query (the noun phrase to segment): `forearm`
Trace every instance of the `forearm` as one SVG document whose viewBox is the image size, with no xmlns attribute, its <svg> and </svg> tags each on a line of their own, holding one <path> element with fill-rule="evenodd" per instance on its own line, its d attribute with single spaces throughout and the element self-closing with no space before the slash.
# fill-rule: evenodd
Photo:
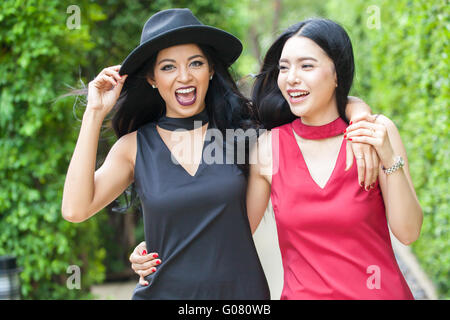
<svg viewBox="0 0 450 320">
<path fill-rule="evenodd" d="M 84 215 L 94 196 L 94 181 L 96 156 L 100 131 L 104 116 L 88 109 L 84 113 L 80 131 L 76 146 L 69 165 L 65 181 L 62 202 L 62 214 L 65 219 L 72 222 L 80 222 L 86 219 Z"/>
<path fill-rule="evenodd" d="M 260 222 L 263 217 L 269 201 L 270 195 L 270 185 L 262 178 L 260 177 L 256 179 L 251 178 L 248 185 L 246 197 L 247 207 L 247 213 L 250 226 L 252 234 L 255 232 Z"/>
<path fill-rule="evenodd" d="M 395 236 L 404 244 L 408 245 L 415 241 L 419 237 L 422 224 L 423 216 L 422 210 L 413 190 L 408 181 L 403 168 L 402 168 L 386 176 L 386 185 L 384 194 L 387 216 L 390 227 Z"/>
</svg>

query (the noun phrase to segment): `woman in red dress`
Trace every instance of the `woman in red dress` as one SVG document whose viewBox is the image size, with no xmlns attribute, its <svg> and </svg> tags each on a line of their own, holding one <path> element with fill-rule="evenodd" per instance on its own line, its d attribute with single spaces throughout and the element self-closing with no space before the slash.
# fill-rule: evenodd
<svg viewBox="0 0 450 320">
<path fill-rule="evenodd" d="M 396 237 L 404 244 L 409 245 L 419 237 L 423 216 L 411 179 L 405 149 L 396 126 L 387 117 L 379 116 L 371 121 L 359 121 L 348 126 L 345 114 L 345 108 L 354 73 L 354 63 L 351 42 L 345 30 L 334 22 L 324 19 L 310 19 L 292 26 L 278 38 L 268 51 L 260 74 L 255 83 L 253 99 L 265 128 L 273 130 L 259 137 L 259 142 L 252 152 L 251 171 L 247 193 L 247 208 L 251 227 L 254 232 L 263 216 L 270 196 L 274 211 L 284 272 L 284 284 L 281 299 L 414 299 L 396 262 L 391 244 L 388 226 Z M 381 163 L 378 181 L 371 185 L 358 184 L 358 174 L 355 166 L 345 171 L 345 148 L 354 141 L 374 146 Z M 356 161 L 362 161 L 362 156 L 357 154 Z"/>
</svg>

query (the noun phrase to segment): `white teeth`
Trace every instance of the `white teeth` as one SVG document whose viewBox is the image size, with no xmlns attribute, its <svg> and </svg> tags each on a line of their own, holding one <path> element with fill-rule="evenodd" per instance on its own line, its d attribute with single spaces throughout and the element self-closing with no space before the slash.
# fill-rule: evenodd
<svg viewBox="0 0 450 320">
<path fill-rule="evenodd" d="M 189 93 L 195 90 L 195 89 L 193 86 L 192 88 L 184 89 L 180 89 L 176 90 L 176 93 L 184 94 Z"/>
<path fill-rule="evenodd" d="M 308 92 L 290 92 L 289 95 L 293 97 L 304 96 L 310 93 Z"/>
</svg>

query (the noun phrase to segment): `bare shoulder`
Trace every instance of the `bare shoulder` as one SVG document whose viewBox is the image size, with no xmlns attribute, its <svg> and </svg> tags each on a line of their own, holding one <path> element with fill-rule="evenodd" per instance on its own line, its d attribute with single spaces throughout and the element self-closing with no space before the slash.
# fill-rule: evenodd
<svg viewBox="0 0 450 320">
<path fill-rule="evenodd" d="M 388 129 L 391 128 L 395 127 L 396 129 L 395 123 L 389 118 L 382 114 L 381 114 L 377 117 L 376 122 L 385 125 Z"/>
<path fill-rule="evenodd" d="M 397 127 L 393 121 L 389 118 L 384 115 L 381 114 L 377 117 L 376 122 L 377 123 L 384 125 L 386 129 L 388 134 L 396 139 L 400 138 L 400 135 Z"/>
<path fill-rule="evenodd" d="M 116 149 L 116 152 L 122 157 L 123 157 L 129 162 L 133 169 L 134 169 L 137 149 L 137 130 L 126 134 L 119 138 L 113 146 L 112 149 Z"/>
</svg>

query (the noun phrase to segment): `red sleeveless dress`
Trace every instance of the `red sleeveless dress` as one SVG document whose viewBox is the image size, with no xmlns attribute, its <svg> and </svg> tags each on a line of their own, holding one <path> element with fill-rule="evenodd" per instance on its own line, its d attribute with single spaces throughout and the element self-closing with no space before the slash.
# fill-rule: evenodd
<svg viewBox="0 0 450 320">
<path fill-rule="evenodd" d="M 280 299 L 389 299 L 414 299 L 412 294 L 397 264 L 392 248 L 381 190 L 377 182 L 375 188 L 367 192 L 358 184 L 356 160 L 349 171 L 345 172 L 346 152 L 346 139 L 342 143 L 334 170 L 323 189 L 318 186 L 311 176 L 294 135 L 293 130 L 301 137 L 315 139 L 340 135 L 348 125 L 340 118 L 327 125 L 316 127 L 304 125 L 299 118 L 291 123 L 272 129 L 273 172 L 271 190 L 271 198 L 275 216 L 284 272 L 284 285 Z"/>
</svg>

